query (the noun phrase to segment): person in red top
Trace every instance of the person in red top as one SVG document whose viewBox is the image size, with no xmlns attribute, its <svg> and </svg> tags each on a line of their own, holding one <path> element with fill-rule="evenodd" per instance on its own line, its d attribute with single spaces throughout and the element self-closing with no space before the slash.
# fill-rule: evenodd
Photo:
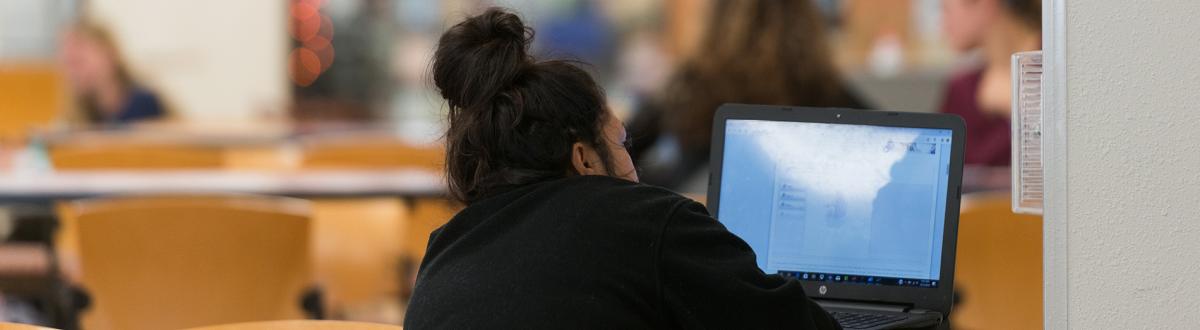
<svg viewBox="0 0 1200 330">
<path fill-rule="evenodd" d="M 944 29 L 950 46 L 961 53 L 979 49 L 984 60 L 983 65 L 959 71 L 950 80 L 940 112 L 962 116 L 967 126 L 965 164 L 981 166 L 1009 166 L 1011 158 L 1009 72 L 1009 57 L 1013 52 L 1040 49 L 1040 0 L 945 0 L 943 4 Z"/>
<path fill-rule="evenodd" d="M 1008 118 L 1001 115 L 990 113 L 985 113 L 980 107 L 977 96 L 984 73 L 983 68 L 975 68 L 968 71 L 956 74 L 950 81 L 942 107 L 941 112 L 958 115 L 962 117 L 967 126 L 965 157 L 964 164 L 988 166 L 1009 166 L 1011 156 L 1010 123 Z"/>
</svg>

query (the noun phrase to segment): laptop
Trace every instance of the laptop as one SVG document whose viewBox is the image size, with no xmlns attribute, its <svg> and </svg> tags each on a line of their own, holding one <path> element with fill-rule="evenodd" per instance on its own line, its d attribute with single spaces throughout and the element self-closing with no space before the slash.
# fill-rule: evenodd
<svg viewBox="0 0 1200 330">
<path fill-rule="evenodd" d="M 710 211 L 732 232 L 742 238 L 756 252 L 758 265 L 764 272 L 799 279 L 808 295 L 830 312 L 847 329 L 883 329 L 929 327 L 941 324 L 949 314 L 953 300 L 953 281 L 965 128 L 961 118 L 951 115 L 841 109 L 725 104 L 715 114 L 708 202 Z"/>
</svg>

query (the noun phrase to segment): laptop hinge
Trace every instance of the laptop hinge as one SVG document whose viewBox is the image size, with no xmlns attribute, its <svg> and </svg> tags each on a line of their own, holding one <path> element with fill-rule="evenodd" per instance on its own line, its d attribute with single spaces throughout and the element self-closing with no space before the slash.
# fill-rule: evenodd
<svg viewBox="0 0 1200 330">
<path fill-rule="evenodd" d="M 824 308 L 830 309 L 830 308 L 853 309 L 878 311 L 885 312 L 895 312 L 900 313 L 907 312 L 911 305 L 903 304 L 893 304 L 869 302 L 860 302 L 822 299 L 813 299 L 816 303 Z"/>
</svg>

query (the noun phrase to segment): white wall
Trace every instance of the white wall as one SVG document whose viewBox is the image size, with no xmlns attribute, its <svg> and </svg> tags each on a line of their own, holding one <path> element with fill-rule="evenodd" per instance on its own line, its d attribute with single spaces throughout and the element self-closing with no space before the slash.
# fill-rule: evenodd
<svg viewBox="0 0 1200 330">
<path fill-rule="evenodd" d="M 62 19 L 73 6 L 69 1 L 41 0 L 0 0 L 0 60 L 7 61 L 17 61 L 26 60 L 45 61 L 54 57 L 56 45 L 57 27 Z"/>
<path fill-rule="evenodd" d="M 286 75 L 287 43 L 287 2 L 280 0 L 214 0 L 192 1 L 162 0 L 91 0 L 89 13 L 111 28 L 120 42 L 130 67 L 150 85 L 158 89 L 180 116 L 193 121 L 245 121 L 281 114 L 290 94 Z"/>
<path fill-rule="evenodd" d="M 1200 310 L 1200 91 L 1200 1 L 1050 0 L 1064 6 L 1062 31 L 1048 25 L 1048 53 L 1058 41 L 1066 61 L 1065 82 L 1049 84 L 1065 87 L 1065 158 L 1059 158 L 1066 173 L 1058 173 L 1048 160 L 1048 186 L 1047 204 L 1047 314 L 1049 326 L 1088 329 L 1196 328 Z M 1061 288 L 1055 275 L 1064 275 L 1069 287 Z M 1049 152 L 1063 152 L 1062 147 L 1048 146 Z M 1063 32 L 1066 40 L 1056 40 L 1056 33 Z"/>
</svg>

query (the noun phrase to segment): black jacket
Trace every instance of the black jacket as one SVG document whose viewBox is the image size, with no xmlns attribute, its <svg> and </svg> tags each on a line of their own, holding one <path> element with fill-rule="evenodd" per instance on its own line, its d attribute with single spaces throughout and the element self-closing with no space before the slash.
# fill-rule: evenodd
<svg viewBox="0 0 1200 330">
<path fill-rule="evenodd" d="M 421 266 L 405 322 L 406 329 L 489 329 L 668 328 L 757 329 L 773 328 L 816 329 L 839 328 L 825 311 L 808 299 L 798 281 L 762 273 L 749 246 L 709 215 L 703 205 L 663 189 L 603 176 L 582 176 L 529 185 L 472 204 L 431 235 L 428 251 Z"/>
</svg>

